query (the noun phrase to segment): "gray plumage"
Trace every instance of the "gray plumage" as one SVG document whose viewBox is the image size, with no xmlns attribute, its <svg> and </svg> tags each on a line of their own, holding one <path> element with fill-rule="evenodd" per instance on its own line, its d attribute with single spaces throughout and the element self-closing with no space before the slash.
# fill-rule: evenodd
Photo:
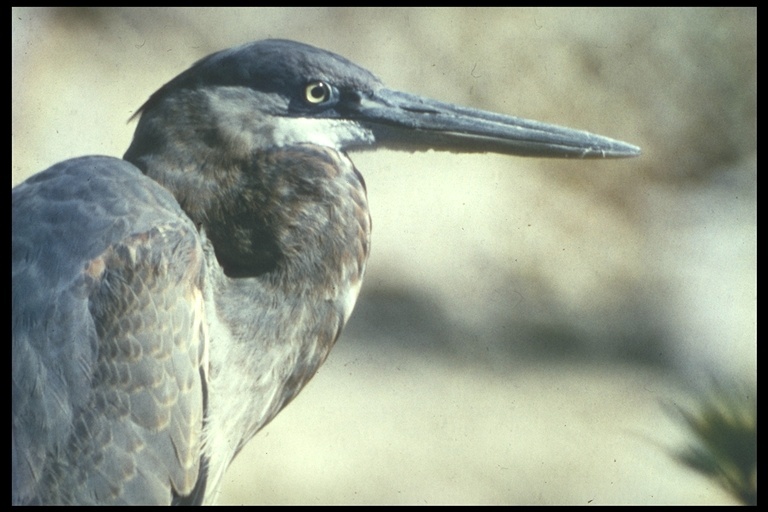
<svg viewBox="0 0 768 512">
<path fill-rule="evenodd" d="M 370 247 L 370 224 L 364 180 L 344 151 L 380 145 L 412 149 L 437 149 L 564 157 L 624 157 L 640 153 L 634 146 L 588 133 L 442 103 L 387 89 L 372 74 L 337 55 L 296 42 L 270 39 L 209 55 L 160 89 L 143 105 L 134 139 L 123 160 L 93 156 L 61 162 L 12 189 L 12 501 L 19 504 L 131 504 L 202 503 L 214 500 L 223 474 L 240 449 L 298 393 L 324 361 L 352 311 L 361 284 Z"/>
</svg>

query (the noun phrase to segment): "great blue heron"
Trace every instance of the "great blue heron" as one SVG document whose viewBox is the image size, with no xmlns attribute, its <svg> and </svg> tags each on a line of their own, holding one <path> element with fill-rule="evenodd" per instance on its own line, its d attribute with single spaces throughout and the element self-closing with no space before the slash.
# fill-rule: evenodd
<svg viewBox="0 0 768 512">
<path fill-rule="evenodd" d="M 444 103 L 387 89 L 373 74 L 337 55 L 289 40 L 265 40 L 208 55 L 161 88 L 141 107 L 135 136 L 123 160 L 98 155 L 61 162 L 22 183 L 12 191 L 12 358 L 12 501 L 24 504 L 124 504 L 201 503 L 211 501 L 226 469 L 244 445 L 298 393 L 324 361 L 352 312 L 365 270 L 371 230 L 364 179 L 347 156 L 346 149 L 379 146 L 574 158 L 627 157 L 639 154 L 638 147 L 593 134 Z"/>
</svg>

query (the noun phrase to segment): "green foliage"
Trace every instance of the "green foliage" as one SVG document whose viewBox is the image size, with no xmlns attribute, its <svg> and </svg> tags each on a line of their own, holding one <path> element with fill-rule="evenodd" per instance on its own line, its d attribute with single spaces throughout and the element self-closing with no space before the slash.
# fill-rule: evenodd
<svg viewBox="0 0 768 512">
<path fill-rule="evenodd" d="M 755 505 L 757 500 L 756 437 L 756 396 L 754 388 L 742 386 L 726 387 L 718 383 L 709 395 L 700 404 L 697 410 L 693 411 L 678 408 L 694 439 L 690 445 L 675 455 L 676 459 L 691 468 L 715 480 L 726 490 L 745 504 Z"/>
</svg>

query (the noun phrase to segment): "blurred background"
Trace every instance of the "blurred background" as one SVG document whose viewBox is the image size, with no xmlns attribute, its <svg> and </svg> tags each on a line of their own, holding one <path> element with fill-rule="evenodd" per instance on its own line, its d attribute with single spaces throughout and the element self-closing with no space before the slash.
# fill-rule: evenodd
<svg viewBox="0 0 768 512">
<path fill-rule="evenodd" d="M 12 13 L 12 185 L 60 160 L 86 154 L 123 155 L 136 124 L 126 122 L 151 93 L 205 54 L 253 40 L 273 37 L 295 39 L 333 51 L 375 72 L 388 86 L 438 99 L 591 131 L 642 146 L 643 156 L 631 160 L 567 161 L 440 153 L 367 152 L 351 156 L 367 180 L 373 223 L 373 246 L 365 285 L 349 325 L 327 362 L 304 392 L 245 449 L 227 474 L 221 503 L 733 503 L 733 499 L 715 484 L 680 465 L 669 454 L 685 442 L 686 432 L 665 407 L 691 405 L 713 380 L 756 384 L 756 9 L 113 9 L 13 8 Z"/>
</svg>

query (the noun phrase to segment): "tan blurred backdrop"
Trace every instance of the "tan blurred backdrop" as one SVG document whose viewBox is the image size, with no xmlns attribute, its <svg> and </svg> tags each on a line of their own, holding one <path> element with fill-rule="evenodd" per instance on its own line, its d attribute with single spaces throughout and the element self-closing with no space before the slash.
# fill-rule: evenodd
<svg viewBox="0 0 768 512">
<path fill-rule="evenodd" d="M 64 158 L 88 154 L 123 155 L 135 125 L 126 121 L 153 91 L 208 53 L 252 40 L 273 37 L 295 39 L 337 52 L 372 71 L 391 87 L 466 105 L 584 129 L 640 145 L 643 157 L 616 162 L 536 160 L 485 155 L 377 152 L 352 155 L 367 180 L 374 227 L 373 253 L 357 310 L 329 360 L 301 396 L 249 445 L 228 473 L 221 503 L 730 503 L 730 498 L 709 482 L 676 465 L 665 451 L 683 442 L 684 434 L 660 404 L 685 404 L 712 376 L 756 382 L 756 9 L 12 9 L 12 185 Z"/>
</svg>

